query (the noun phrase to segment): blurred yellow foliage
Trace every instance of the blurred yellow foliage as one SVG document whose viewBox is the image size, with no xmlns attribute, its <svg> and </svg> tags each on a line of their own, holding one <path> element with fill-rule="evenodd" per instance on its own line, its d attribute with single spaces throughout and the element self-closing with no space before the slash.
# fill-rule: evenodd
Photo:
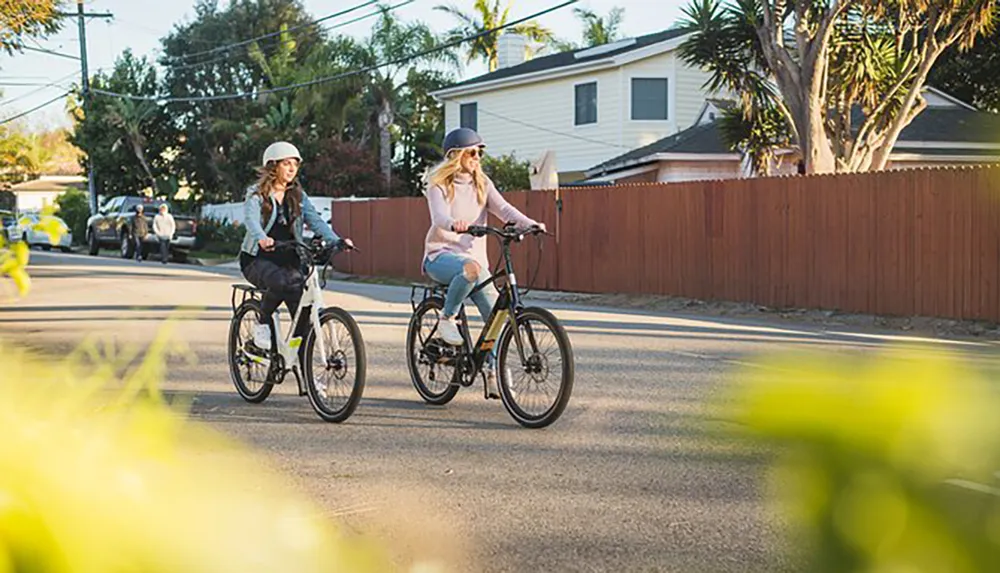
<svg viewBox="0 0 1000 573">
<path fill-rule="evenodd" d="M 23 242 L 17 242 L 7 245 L 3 236 L 0 236 L 0 277 L 9 277 L 13 282 L 19 296 L 25 296 L 30 289 L 30 277 L 26 270 L 30 256 L 29 246 Z M 60 239 L 68 230 L 64 224 L 54 216 L 54 208 L 46 207 L 42 212 L 37 223 L 32 226 L 32 230 L 47 233 L 51 244 L 57 245 Z M 18 222 L 23 225 L 29 223 L 30 219 L 23 218 Z"/>
<path fill-rule="evenodd" d="M 3 367 L 0 371 L 0 429 L 0 573 L 32 571 L 69 572 L 349 571 L 376 572 L 399 570 L 379 547 L 363 538 L 342 536 L 329 520 L 291 492 L 289 485 L 268 471 L 247 450 L 213 430 L 189 420 L 182 411 L 165 403 L 157 387 L 167 353 L 178 349 L 168 346 L 169 330 L 165 329 L 140 361 L 134 353 L 120 353 L 113 348 L 89 343 L 62 360 L 43 359 L 24 350 L 0 343 Z"/>
<path fill-rule="evenodd" d="M 778 447 L 771 485 L 782 515 L 792 520 L 793 545 L 808 562 L 802 570 L 815 573 L 844 572 L 970 573 L 1000 570 L 1000 491 L 994 488 L 1000 468 L 1000 402 L 996 388 L 984 372 L 970 366 L 971 358 L 923 349 L 891 349 L 865 358 L 812 354 L 776 357 L 762 362 L 735 385 L 724 403 L 724 416 L 739 423 L 740 433 L 760 443 Z M 975 489 L 954 484 L 955 479 L 974 485 Z"/>
</svg>

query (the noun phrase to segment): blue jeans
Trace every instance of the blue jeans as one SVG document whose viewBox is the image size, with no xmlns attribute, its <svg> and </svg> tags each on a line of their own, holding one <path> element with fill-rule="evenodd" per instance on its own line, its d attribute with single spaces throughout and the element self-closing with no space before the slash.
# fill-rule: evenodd
<svg viewBox="0 0 1000 573">
<path fill-rule="evenodd" d="M 448 286 L 443 312 L 444 317 L 454 317 L 465 300 L 476 287 L 490 278 L 490 269 L 480 267 L 477 278 L 470 280 L 466 275 L 466 263 L 474 263 L 474 258 L 450 253 L 441 253 L 433 260 L 425 260 L 424 269 L 427 275 L 436 282 Z M 488 319 L 497 298 L 496 289 L 492 286 L 488 286 L 471 295 L 473 301 L 476 305 L 484 322 Z M 495 345 L 490 357 L 495 356 L 496 348 Z"/>
</svg>

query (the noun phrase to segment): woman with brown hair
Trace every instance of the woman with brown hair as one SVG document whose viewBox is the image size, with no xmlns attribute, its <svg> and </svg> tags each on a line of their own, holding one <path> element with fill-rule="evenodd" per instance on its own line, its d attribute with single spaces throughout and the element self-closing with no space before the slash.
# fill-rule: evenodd
<svg viewBox="0 0 1000 573">
<path fill-rule="evenodd" d="M 340 239 L 318 213 L 296 178 L 302 158 L 296 147 L 288 142 L 276 142 L 265 149 L 259 181 L 247 190 L 243 217 L 246 228 L 246 234 L 241 247 L 240 265 L 243 275 L 255 286 L 266 291 L 262 298 L 259 323 L 254 330 L 254 344 L 264 351 L 270 349 L 272 342 L 271 332 L 272 314 L 283 301 L 293 317 L 302 297 L 305 279 L 300 269 L 301 263 L 295 249 L 275 249 L 275 241 L 303 241 L 303 223 L 329 244 L 342 242 L 350 244 L 350 239 Z"/>
</svg>

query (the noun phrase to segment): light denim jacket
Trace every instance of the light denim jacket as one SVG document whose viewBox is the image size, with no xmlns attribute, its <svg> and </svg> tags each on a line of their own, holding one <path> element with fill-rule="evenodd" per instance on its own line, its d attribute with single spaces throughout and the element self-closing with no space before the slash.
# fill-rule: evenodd
<svg viewBox="0 0 1000 573">
<path fill-rule="evenodd" d="M 257 191 L 257 186 L 253 185 L 247 190 L 243 207 L 243 220 L 247 231 L 240 249 L 252 256 L 256 256 L 259 249 L 258 241 L 267 237 L 277 218 L 278 208 L 277 201 L 271 196 L 272 208 L 270 217 L 266 225 L 262 224 L 262 198 Z M 303 222 L 308 223 L 313 232 L 329 242 L 335 242 L 339 240 L 338 236 L 320 216 L 304 191 L 302 193 L 301 216 L 294 219 L 291 225 L 294 238 L 298 241 L 303 241 Z"/>
</svg>

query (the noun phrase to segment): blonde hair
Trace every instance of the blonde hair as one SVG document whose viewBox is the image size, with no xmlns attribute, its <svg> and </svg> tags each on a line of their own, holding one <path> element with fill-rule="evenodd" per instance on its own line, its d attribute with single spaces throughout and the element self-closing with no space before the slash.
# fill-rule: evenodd
<svg viewBox="0 0 1000 573">
<path fill-rule="evenodd" d="M 266 166 L 259 169 L 259 177 L 257 185 L 257 193 L 262 197 L 262 204 L 261 209 L 263 218 L 266 222 L 270 218 L 273 207 L 270 199 L 275 182 L 278 176 L 277 169 L 280 162 L 271 160 Z M 298 218 L 301 213 L 301 203 L 302 191 L 297 178 L 286 186 L 285 199 L 289 201 L 289 211 L 292 219 Z"/>
<path fill-rule="evenodd" d="M 455 196 L 454 183 L 455 176 L 463 171 L 462 158 L 466 149 L 452 150 L 445 159 L 431 170 L 427 178 L 428 187 L 439 187 L 443 190 L 446 199 L 450 204 Z M 488 179 L 480 164 L 472 174 L 472 179 L 477 191 L 477 200 L 480 205 L 484 205 L 486 201 Z"/>
</svg>

